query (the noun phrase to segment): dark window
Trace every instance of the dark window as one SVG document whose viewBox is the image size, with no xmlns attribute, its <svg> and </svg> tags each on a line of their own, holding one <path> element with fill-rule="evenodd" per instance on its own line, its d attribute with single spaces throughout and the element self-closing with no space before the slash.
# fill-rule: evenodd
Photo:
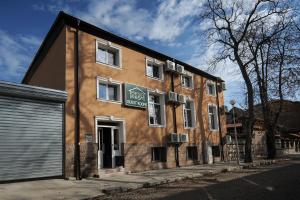
<svg viewBox="0 0 300 200">
<path fill-rule="evenodd" d="M 162 76 L 161 65 L 156 64 L 151 61 L 147 61 L 147 72 L 146 72 L 148 76 L 158 79 L 162 79 Z"/>
<path fill-rule="evenodd" d="M 192 88 L 192 77 L 188 76 L 183 76 L 182 79 L 182 84 L 183 86 L 188 88 Z"/>
<path fill-rule="evenodd" d="M 197 146 L 188 146 L 187 149 L 187 159 L 190 160 L 198 160 L 198 155 Z"/>
<path fill-rule="evenodd" d="M 212 155 L 215 157 L 220 157 L 220 150 L 219 146 L 212 146 Z"/>
<path fill-rule="evenodd" d="M 166 162 L 166 148 L 164 147 L 152 147 L 152 161 L 161 162 Z"/>
</svg>

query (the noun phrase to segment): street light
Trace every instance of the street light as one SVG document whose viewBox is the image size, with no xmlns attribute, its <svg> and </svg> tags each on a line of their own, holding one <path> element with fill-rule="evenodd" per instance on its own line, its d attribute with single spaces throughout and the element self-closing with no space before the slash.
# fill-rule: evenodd
<svg viewBox="0 0 300 200">
<path fill-rule="evenodd" d="M 228 102 L 232 105 L 233 117 L 234 128 L 235 134 L 235 141 L 236 145 L 237 157 L 237 164 L 240 165 L 240 160 L 239 149 L 237 137 L 237 131 L 235 121 L 234 106 L 236 102 L 235 100 L 230 100 L 230 102 Z"/>
</svg>

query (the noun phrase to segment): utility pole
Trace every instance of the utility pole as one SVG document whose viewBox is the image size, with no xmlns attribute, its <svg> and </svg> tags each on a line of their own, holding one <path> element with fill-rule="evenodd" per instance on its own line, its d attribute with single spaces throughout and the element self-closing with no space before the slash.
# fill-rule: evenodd
<svg viewBox="0 0 300 200">
<path fill-rule="evenodd" d="M 240 163 L 240 160 L 239 149 L 237 137 L 237 131 L 236 127 L 235 118 L 234 108 L 235 108 L 234 106 L 236 102 L 235 100 L 230 100 L 230 104 L 232 105 L 233 116 L 233 120 L 235 133 L 235 140 L 237 155 L 237 163 L 239 167 Z"/>
</svg>

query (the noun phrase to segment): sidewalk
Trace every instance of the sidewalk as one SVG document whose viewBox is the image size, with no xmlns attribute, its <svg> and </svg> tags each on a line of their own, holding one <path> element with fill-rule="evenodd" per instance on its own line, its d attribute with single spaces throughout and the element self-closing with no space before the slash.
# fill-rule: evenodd
<svg viewBox="0 0 300 200">
<path fill-rule="evenodd" d="M 229 163 L 220 163 L 209 165 L 197 165 L 186 167 L 167 169 L 155 170 L 137 173 L 127 174 L 115 174 L 102 178 L 92 178 L 84 179 L 80 181 L 72 180 L 54 179 L 23 182 L 14 183 L 0 184 L 0 200 L 11 200 L 20 199 L 24 200 L 31 199 L 83 199 L 90 198 L 106 194 L 131 190 L 145 187 L 149 187 L 188 178 L 203 177 L 201 176 L 211 175 L 223 172 L 239 169 L 235 162 L 231 162 Z M 253 166 L 263 165 L 275 163 L 277 161 L 268 161 L 262 160 L 260 161 L 256 161 L 252 164 L 241 164 L 242 168 L 247 168 Z"/>
</svg>

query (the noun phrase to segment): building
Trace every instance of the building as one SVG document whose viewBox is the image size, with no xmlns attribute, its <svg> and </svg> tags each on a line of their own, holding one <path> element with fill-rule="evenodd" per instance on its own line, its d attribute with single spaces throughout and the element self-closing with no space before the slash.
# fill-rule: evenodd
<svg viewBox="0 0 300 200">
<path fill-rule="evenodd" d="M 244 133 L 243 126 L 247 117 L 246 115 L 247 113 L 243 110 L 239 108 L 235 107 L 229 111 L 226 113 L 227 135 L 230 139 L 230 141 L 228 141 L 226 145 L 226 149 L 227 159 L 231 160 L 235 160 L 236 159 L 235 136 L 235 128 L 237 132 L 237 137 L 240 153 L 241 158 L 243 158 L 245 153 L 244 148 L 245 143 L 247 135 Z M 255 157 L 259 157 L 266 156 L 266 136 L 263 124 L 263 120 L 260 118 L 256 117 L 255 119 L 255 123 L 253 129 L 252 146 L 253 156 Z M 234 112 L 235 122 L 234 124 L 233 117 L 233 109 L 234 109 Z"/>
<path fill-rule="evenodd" d="M 295 101 L 283 100 L 282 105 L 282 110 L 279 116 L 275 130 L 275 142 L 277 154 L 279 156 L 286 154 L 292 154 L 300 152 L 300 126 L 299 122 L 300 116 L 300 102 Z M 255 122 L 252 141 L 253 155 L 254 157 L 261 156 L 266 156 L 267 151 L 266 146 L 266 137 L 263 118 L 262 111 L 260 104 L 254 105 L 255 113 Z M 226 113 L 227 134 L 231 139 L 231 144 L 234 145 L 235 127 L 236 127 L 238 139 L 238 142 L 240 146 L 241 155 L 243 155 L 244 151 L 243 152 L 246 134 L 243 131 L 243 122 L 247 117 L 247 112 L 239 108 L 234 108 L 236 124 L 233 123 L 233 109 Z M 273 113 L 277 113 L 279 109 L 280 101 L 278 100 L 274 100 L 270 102 L 270 108 Z M 230 144 L 227 144 L 228 158 L 230 159 L 235 157 L 235 151 Z"/>
<path fill-rule="evenodd" d="M 221 155 L 222 147 L 222 138 L 226 132 L 225 116 L 224 112 L 219 112 L 224 104 L 224 93 L 225 85 L 221 79 L 180 61 L 108 32 L 67 14 L 60 12 L 33 60 L 23 80 L 23 84 L 45 87 L 66 91 L 68 95 L 65 105 L 65 153 L 64 158 L 65 176 L 92 176 L 115 171 L 124 170 L 133 172 L 154 169 L 165 168 L 211 162 L 214 149 L 215 157 Z"/>
</svg>

